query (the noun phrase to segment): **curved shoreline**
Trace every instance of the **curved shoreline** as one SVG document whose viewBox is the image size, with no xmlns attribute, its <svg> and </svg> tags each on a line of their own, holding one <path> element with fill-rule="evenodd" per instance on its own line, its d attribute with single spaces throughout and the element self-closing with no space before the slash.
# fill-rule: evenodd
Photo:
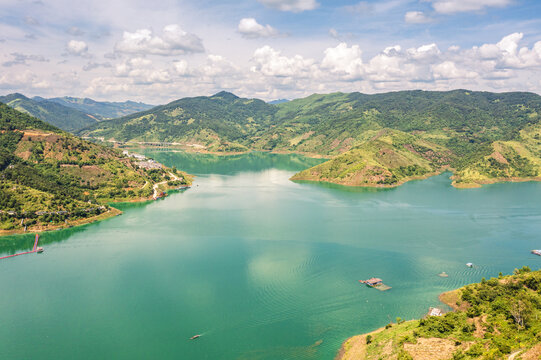
<svg viewBox="0 0 541 360">
<path fill-rule="evenodd" d="M 35 233 L 39 233 L 64 229 L 74 227 L 80 226 L 100 221 L 105 220 L 109 218 L 121 215 L 122 211 L 113 207 L 110 207 L 110 210 L 101 214 L 92 217 L 79 219 L 65 223 L 55 225 L 47 226 L 40 226 L 30 227 L 25 231 L 24 229 L 0 230 L 0 237 L 5 236 L 23 234 Z"/>
<path fill-rule="evenodd" d="M 366 350 L 366 337 L 380 332 L 386 330 L 385 326 L 370 332 L 353 336 L 345 340 L 342 344 L 334 360 L 362 360 Z M 459 309 L 456 305 L 456 299 L 460 289 L 456 289 L 441 293 L 438 297 L 439 301 L 450 307 L 455 311 Z"/>
</svg>

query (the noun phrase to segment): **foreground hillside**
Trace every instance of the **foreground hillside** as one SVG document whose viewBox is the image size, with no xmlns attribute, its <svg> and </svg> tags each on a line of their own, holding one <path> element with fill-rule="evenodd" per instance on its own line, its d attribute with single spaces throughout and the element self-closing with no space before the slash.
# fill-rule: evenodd
<svg viewBox="0 0 541 360">
<path fill-rule="evenodd" d="M 38 101 L 33 99 L 28 98 L 23 95 L 16 93 L 0 97 L 0 102 L 4 103 L 9 106 L 17 110 L 42 120 L 47 123 L 67 131 L 75 131 L 93 124 L 97 123 L 97 119 L 91 115 L 72 108 L 54 102 L 50 102 L 44 99 Z"/>
<path fill-rule="evenodd" d="M 443 294 L 440 298 L 455 310 L 442 316 L 430 316 L 420 320 L 405 321 L 399 320 L 397 324 L 389 324 L 384 328 L 371 333 L 350 338 L 343 345 L 336 360 L 389 359 L 437 360 L 452 359 L 515 359 L 532 360 L 541 358 L 541 270 L 531 272 L 529 268 L 515 270 L 515 275 L 484 280 L 480 283 L 469 285 L 454 291 Z"/>
<path fill-rule="evenodd" d="M 223 91 L 211 97 L 186 98 L 140 113 L 91 126 L 81 132 L 84 136 L 124 142 L 163 142 L 187 144 L 211 151 L 236 151 L 257 150 L 306 153 L 335 157 L 328 162 L 298 174 L 293 179 L 325 181 L 348 185 L 375 186 L 394 186 L 410 179 L 426 176 L 448 169 L 455 170 L 455 186 L 469 187 L 496 181 L 511 180 L 540 179 L 541 169 L 539 123 L 541 119 L 541 96 L 531 93 L 493 93 L 456 90 L 447 92 L 409 91 L 370 95 L 357 93 L 318 95 L 274 105 L 255 99 L 244 99 Z"/>
<path fill-rule="evenodd" d="M 2 180 L 0 187 L 0 231 L 14 231 L 25 227 L 29 230 L 37 230 L 50 228 L 64 224 L 75 224 L 112 211 L 107 203 L 113 201 L 127 201 L 153 198 L 155 184 L 157 190 L 189 183 L 189 177 L 175 169 L 169 169 L 157 166 L 153 169 L 146 169 L 147 165 L 124 155 L 116 149 L 103 147 L 78 138 L 42 121 L 17 111 L 0 103 L 0 176 Z"/>
</svg>

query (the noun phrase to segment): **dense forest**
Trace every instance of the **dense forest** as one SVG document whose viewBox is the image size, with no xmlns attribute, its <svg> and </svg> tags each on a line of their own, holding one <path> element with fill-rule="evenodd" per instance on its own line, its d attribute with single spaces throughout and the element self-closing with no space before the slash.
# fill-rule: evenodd
<svg viewBox="0 0 541 360">
<path fill-rule="evenodd" d="M 455 170 L 455 186 L 474 186 L 495 181 L 515 179 L 539 179 L 541 172 L 541 147 L 539 122 L 541 118 L 541 96 L 531 93 L 496 93 L 455 90 L 446 92 L 428 91 L 404 91 L 371 95 L 352 93 L 315 94 L 305 98 L 277 104 L 269 104 L 257 99 L 246 99 L 224 92 L 208 97 L 186 98 L 136 114 L 92 125 L 79 133 L 87 136 L 126 142 L 153 141 L 196 144 L 210 151 L 226 151 L 230 152 L 251 150 L 286 151 L 332 156 L 334 160 L 296 175 L 295 179 L 327 181 L 350 185 L 381 186 L 395 186 L 405 181 L 450 169 Z"/>
<path fill-rule="evenodd" d="M 165 187 L 168 181 L 172 186 L 189 183 L 190 177 L 176 170 L 164 168 L 147 169 L 139 165 L 135 158 L 128 157 L 118 150 L 97 145 L 79 138 L 42 121 L 0 103 L 0 204 L 0 230 L 13 230 L 24 226 L 31 227 L 52 225 L 76 219 L 92 217 L 108 210 L 107 202 L 147 198 L 152 197 L 154 184 L 164 182 Z M 173 180 L 173 176 L 183 180 Z"/>
</svg>

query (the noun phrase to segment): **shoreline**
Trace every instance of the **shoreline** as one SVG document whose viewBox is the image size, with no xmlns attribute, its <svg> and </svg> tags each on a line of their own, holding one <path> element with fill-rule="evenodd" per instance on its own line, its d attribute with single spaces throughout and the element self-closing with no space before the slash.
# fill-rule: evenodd
<svg viewBox="0 0 541 360">
<path fill-rule="evenodd" d="M 352 336 L 346 339 L 342 344 L 334 359 L 335 360 L 360 360 L 365 353 L 366 349 L 366 337 L 380 332 L 386 330 L 385 325 L 373 331 Z M 456 301 L 460 288 L 458 289 L 452 290 L 441 293 L 438 297 L 439 301 L 453 309 L 452 311 L 461 310 L 460 308 L 456 306 Z"/>
<path fill-rule="evenodd" d="M 450 168 L 446 168 L 436 172 L 428 173 L 424 175 L 405 178 L 395 184 L 350 184 L 342 182 L 333 181 L 332 179 L 323 179 L 317 180 L 304 177 L 300 177 L 296 178 L 297 173 L 288 180 L 295 181 L 307 181 L 317 183 L 328 183 L 343 186 L 358 188 L 389 189 L 396 188 L 403 185 L 408 182 L 418 180 L 425 180 L 431 177 L 440 175 L 447 171 L 454 171 Z M 535 182 L 541 182 L 541 177 L 525 178 L 520 178 L 516 177 L 510 178 L 503 178 L 489 179 L 478 182 L 462 183 L 457 183 L 454 174 L 449 178 L 453 180 L 450 185 L 456 189 L 474 189 L 481 188 L 485 185 L 489 185 L 501 183 L 512 183 Z"/>
<path fill-rule="evenodd" d="M 39 226 L 31 227 L 24 231 L 24 229 L 0 230 L 0 237 L 4 236 L 25 234 L 36 233 L 43 233 L 43 232 L 60 230 L 68 228 L 76 227 L 96 222 L 105 220 L 122 214 L 122 211 L 113 207 L 110 207 L 110 210 L 101 214 L 91 217 L 87 218 L 79 219 L 65 223 L 49 226 Z"/>
</svg>

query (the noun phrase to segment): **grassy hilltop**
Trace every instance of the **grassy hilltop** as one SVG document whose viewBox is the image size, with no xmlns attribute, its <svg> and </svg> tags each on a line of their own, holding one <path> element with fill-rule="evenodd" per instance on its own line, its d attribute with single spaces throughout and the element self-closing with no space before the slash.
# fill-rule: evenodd
<svg viewBox="0 0 541 360">
<path fill-rule="evenodd" d="M 404 321 L 398 319 L 397 323 L 388 325 L 384 328 L 371 333 L 350 338 L 343 345 L 336 360 L 389 359 L 437 360 L 452 359 L 511 359 L 511 353 L 514 359 L 532 360 L 541 358 L 541 270 L 531 272 L 527 267 L 515 271 L 514 275 L 484 280 L 477 284 L 471 284 L 457 290 L 442 294 L 440 299 L 456 310 L 439 317 L 433 315 L 420 320 Z"/>
<path fill-rule="evenodd" d="M 541 174 L 540 139 L 541 96 L 531 93 L 495 93 L 456 90 L 446 92 L 424 91 L 405 91 L 371 95 L 352 93 L 315 94 L 305 98 L 278 104 L 269 104 L 257 99 L 244 99 L 223 91 L 211 97 L 186 98 L 142 112 L 110 121 L 97 123 L 81 131 L 82 135 L 109 140 L 132 142 L 158 141 L 191 144 L 210 151 L 230 152 L 252 150 L 305 153 L 333 157 L 329 162 L 297 174 L 294 179 L 325 181 L 348 185 L 379 186 L 396 186 L 407 180 L 430 175 L 446 169 L 455 170 L 455 186 L 469 187 L 501 180 L 539 180 Z"/>
<path fill-rule="evenodd" d="M 133 158 L 126 157 L 118 150 L 97 145 L 79 138 L 41 121 L 4 105 L 0 104 L 0 204 L 0 231 L 11 231 L 21 229 L 26 225 L 31 229 L 40 229 L 95 217 L 110 211 L 107 202 L 139 200 L 153 197 L 153 185 L 162 183 L 161 190 L 168 186 L 175 186 L 191 181 L 188 176 L 174 169 L 161 168 L 148 170 L 139 166 Z M 183 179 L 174 181 L 173 176 Z"/>
</svg>

